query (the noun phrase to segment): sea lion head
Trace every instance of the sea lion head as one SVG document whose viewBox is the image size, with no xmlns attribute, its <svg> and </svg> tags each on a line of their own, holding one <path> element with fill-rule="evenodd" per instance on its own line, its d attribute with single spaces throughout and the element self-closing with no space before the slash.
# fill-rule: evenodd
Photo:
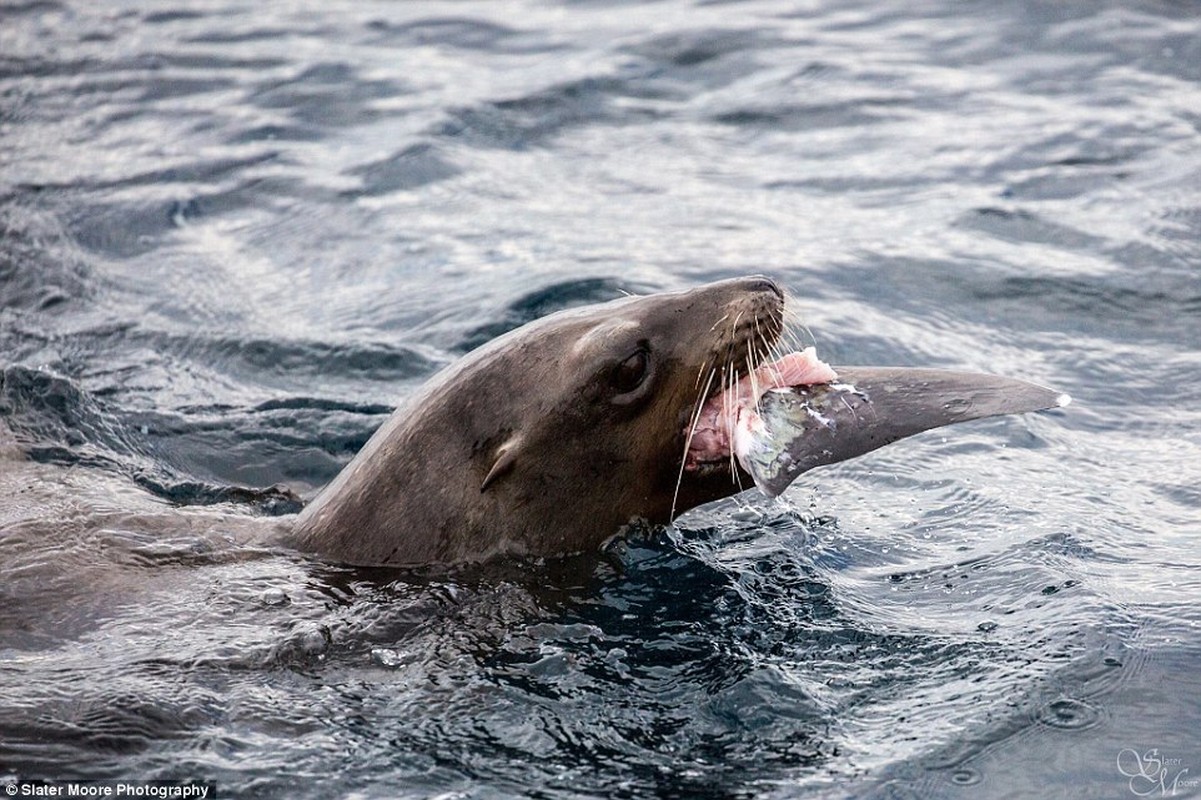
<svg viewBox="0 0 1201 800">
<path fill-rule="evenodd" d="M 781 333 L 784 303 L 782 291 L 770 279 L 756 277 L 718 282 L 685 291 L 633 297 L 552 314 L 495 339 L 436 376 L 382 427 L 365 448 L 299 518 L 297 529 L 303 545 L 354 563 L 417 563 L 479 559 L 501 551 L 552 554 L 592 550 L 634 520 L 665 524 L 677 513 L 751 485 L 733 460 L 684 471 L 689 423 L 702 402 L 763 361 Z"/>
<path fill-rule="evenodd" d="M 559 485 L 569 491 L 570 505 L 594 505 L 593 511 L 616 520 L 644 519 L 653 523 L 668 522 L 673 512 L 738 491 L 731 460 L 696 471 L 682 471 L 689 421 L 701 402 L 766 359 L 767 352 L 781 333 L 783 296 L 776 284 L 764 277 L 723 281 L 687 291 L 627 298 L 550 317 L 517 338 L 529 352 L 529 374 L 516 376 L 524 386 L 510 387 L 513 393 L 540 389 L 538 401 L 522 405 L 512 437 L 502 445 L 482 484 L 485 491 L 500 490 L 510 470 L 539 475 L 536 486 Z M 518 481 L 520 494 L 532 490 L 534 486 Z"/>
</svg>

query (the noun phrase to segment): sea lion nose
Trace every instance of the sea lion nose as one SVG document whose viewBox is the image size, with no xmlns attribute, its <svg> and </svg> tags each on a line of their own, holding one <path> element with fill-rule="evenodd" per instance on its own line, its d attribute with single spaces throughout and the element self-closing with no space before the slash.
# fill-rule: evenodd
<svg viewBox="0 0 1201 800">
<path fill-rule="evenodd" d="M 780 288 L 773 280 L 765 276 L 757 276 L 748 277 L 744 281 L 746 291 L 754 293 L 772 293 L 780 300 L 784 299 L 783 291 Z"/>
</svg>

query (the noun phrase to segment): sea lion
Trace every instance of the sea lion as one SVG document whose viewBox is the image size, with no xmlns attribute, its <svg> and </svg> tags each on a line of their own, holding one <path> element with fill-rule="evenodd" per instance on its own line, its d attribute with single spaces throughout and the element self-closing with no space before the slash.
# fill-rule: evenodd
<svg viewBox="0 0 1201 800">
<path fill-rule="evenodd" d="M 27 460 L 0 423 L 0 513 L 0 530 L 10 558 L 28 544 L 33 559 L 60 534 L 172 530 L 221 543 L 281 544 L 356 565 L 417 565 L 482 560 L 502 553 L 556 555 L 594 550 L 632 521 L 666 525 L 679 513 L 756 485 L 775 496 L 807 469 L 851 458 L 929 428 L 995 414 L 1026 412 L 1064 404 L 1064 395 L 1022 381 L 975 374 L 889 368 L 830 368 L 811 350 L 785 354 L 776 350 L 784 327 L 784 293 L 766 277 L 722 281 L 686 291 L 633 297 L 550 315 L 493 340 L 435 376 L 388 419 L 351 463 L 298 516 L 259 518 L 227 509 L 175 509 L 109 476 L 104 483 Z"/>
<path fill-rule="evenodd" d="M 553 314 L 496 338 L 435 376 L 390 417 L 342 472 L 302 511 L 290 540 L 298 547 L 346 562 L 363 565 L 426 564 L 483 559 L 503 552 L 546 555 L 593 550 L 634 520 L 665 524 L 677 513 L 750 487 L 750 477 L 729 458 L 703 469 L 682 471 L 688 420 L 708 394 L 722 387 L 709 376 L 743 374 L 762 361 L 783 328 L 784 294 L 766 277 L 725 280 L 686 291 L 628 298 Z"/>
<path fill-rule="evenodd" d="M 756 485 L 774 496 L 807 469 L 851 458 L 924 430 L 980 417 L 1053 408 L 1066 403 L 1066 395 L 1019 380 L 981 374 L 890 368 L 830 368 L 811 351 L 783 354 L 776 350 L 784 325 L 784 295 L 776 284 L 763 276 L 717 282 L 686 291 L 628 298 L 553 314 L 494 339 L 433 378 L 387 421 L 336 479 L 299 515 L 289 540 L 297 547 L 358 565 L 405 565 L 480 560 L 502 553 L 553 555 L 594 550 L 632 521 L 666 525 L 679 513 Z M 749 443 L 736 444 L 746 424 L 757 432 Z"/>
</svg>

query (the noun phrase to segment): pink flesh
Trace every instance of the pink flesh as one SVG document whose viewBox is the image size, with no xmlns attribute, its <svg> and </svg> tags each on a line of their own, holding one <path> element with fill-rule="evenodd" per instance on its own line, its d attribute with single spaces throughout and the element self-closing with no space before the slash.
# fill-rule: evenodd
<svg viewBox="0 0 1201 800">
<path fill-rule="evenodd" d="M 813 346 L 797 353 L 791 353 L 776 361 L 762 366 L 755 371 L 753 381 L 751 376 L 744 377 L 731 388 L 710 398 L 702 408 L 691 440 L 685 462 L 685 469 L 694 470 L 706 462 L 722 461 L 731 455 L 731 432 L 739 441 L 734 444 L 745 448 L 744 442 L 760 423 L 756 407 L 763 394 L 772 389 L 833 382 L 838 377 L 831 367 L 817 357 Z"/>
</svg>

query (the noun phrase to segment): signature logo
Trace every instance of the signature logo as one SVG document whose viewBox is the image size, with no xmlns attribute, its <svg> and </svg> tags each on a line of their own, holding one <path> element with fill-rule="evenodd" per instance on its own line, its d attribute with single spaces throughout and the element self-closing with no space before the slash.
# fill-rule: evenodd
<svg viewBox="0 0 1201 800">
<path fill-rule="evenodd" d="M 1157 747 L 1141 753 L 1132 748 L 1123 748 L 1117 755 L 1116 764 L 1120 773 L 1129 779 L 1129 789 L 1134 796 L 1145 797 L 1155 795 L 1163 797 L 1176 796 L 1179 790 L 1194 788 L 1201 784 L 1201 780 L 1185 778 L 1189 772 L 1189 767 L 1183 767 L 1181 758 L 1172 758 L 1161 755 Z"/>
</svg>

